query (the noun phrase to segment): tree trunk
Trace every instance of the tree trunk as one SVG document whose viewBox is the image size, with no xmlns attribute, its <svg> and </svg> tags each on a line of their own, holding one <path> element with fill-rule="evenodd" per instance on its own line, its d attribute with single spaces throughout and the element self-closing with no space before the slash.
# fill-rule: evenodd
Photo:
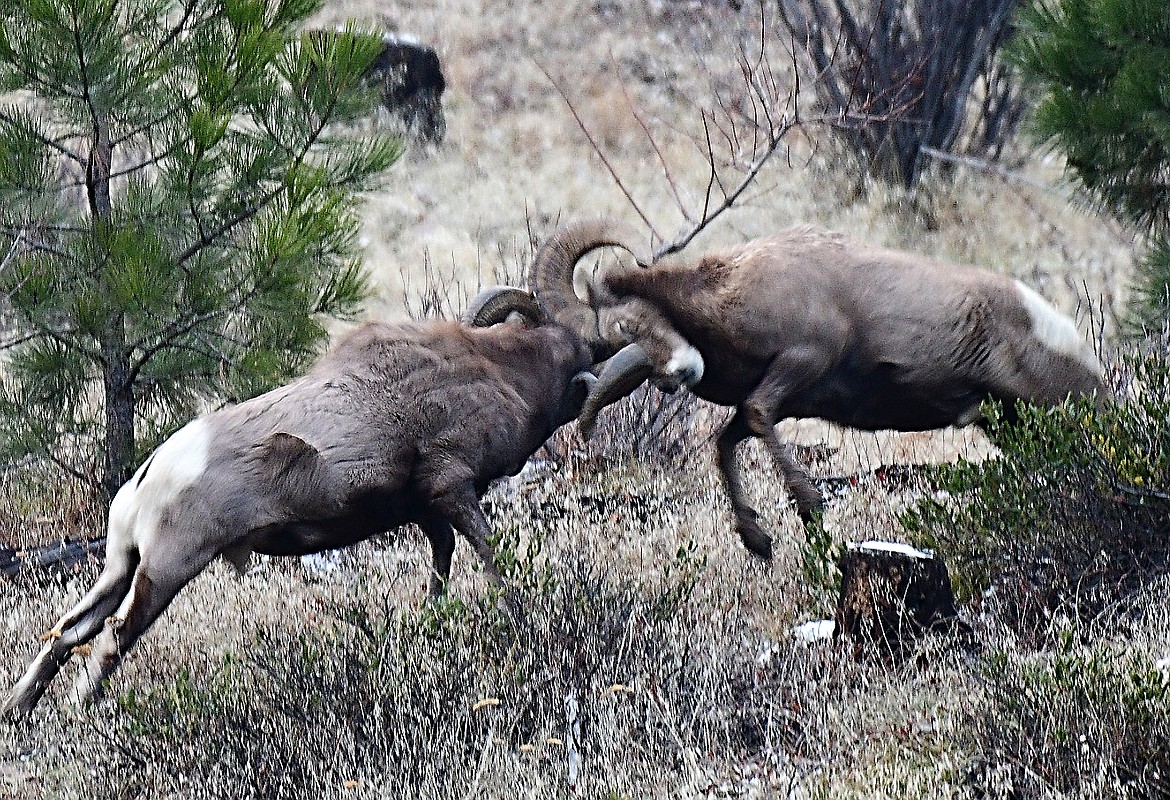
<svg viewBox="0 0 1170 800">
<path fill-rule="evenodd" d="M 129 354 L 124 350 L 125 324 L 121 315 L 117 315 L 103 343 L 106 430 L 105 439 L 105 466 L 102 485 L 107 500 L 111 500 L 116 492 L 131 476 L 135 450 L 134 389 L 130 373 Z"/>
<path fill-rule="evenodd" d="M 21 551 L 0 547 L 0 576 L 11 578 L 20 573 L 43 571 L 43 575 L 53 575 L 78 569 L 80 565 L 91 559 L 103 560 L 106 540 L 103 536 L 99 539 L 75 541 L 67 539 L 51 545 Z"/>
<path fill-rule="evenodd" d="M 122 484 L 130 477 L 135 452 L 134 409 L 134 390 L 128 351 L 126 347 L 126 316 L 121 310 L 111 309 L 101 344 L 106 424 L 104 472 L 101 483 L 107 500 L 111 500 Z M 96 222 L 95 229 L 101 230 L 112 216 L 110 188 L 112 163 L 112 146 L 109 135 L 108 120 L 103 112 L 91 106 L 94 116 L 93 142 L 87 167 L 87 191 L 91 214 Z"/>
</svg>

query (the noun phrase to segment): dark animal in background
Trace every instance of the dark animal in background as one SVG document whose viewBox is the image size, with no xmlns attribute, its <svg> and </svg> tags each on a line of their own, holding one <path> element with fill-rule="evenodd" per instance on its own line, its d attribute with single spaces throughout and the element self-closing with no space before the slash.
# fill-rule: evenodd
<svg viewBox="0 0 1170 800">
<path fill-rule="evenodd" d="M 412 37 L 387 33 L 380 37 L 381 50 L 365 73 L 366 84 L 379 91 L 382 105 L 388 112 L 400 119 L 407 132 L 423 142 L 440 143 L 446 135 L 446 123 L 441 101 L 446 85 L 437 53 L 432 47 L 419 42 Z M 335 36 L 336 32 L 315 30 L 306 34 L 313 40 Z"/>
<path fill-rule="evenodd" d="M 417 523 L 431 543 L 433 562 L 429 594 L 439 595 L 447 582 L 457 531 L 472 543 L 490 578 L 500 581 L 487 540 L 492 532 L 477 502 L 493 479 L 516 473 L 558 427 L 575 418 L 593 381 L 591 353 L 576 332 L 546 318 L 527 291 L 497 287 L 481 293 L 464 315 L 471 326 L 456 323 L 366 324 L 347 335 L 302 378 L 253 399 L 197 418 L 164 441 L 119 491 L 110 508 L 105 567 L 93 587 L 45 636 L 45 645 L 10 694 L 2 713 L 29 713 L 72 653 L 94 640 L 74 693 L 79 702 L 87 701 L 182 588 L 219 555 L 242 569 L 252 552 L 273 555 L 302 555 L 350 545 L 407 523 Z"/>
<path fill-rule="evenodd" d="M 382 37 L 383 49 L 367 72 L 367 79 L 382 84 L 383 104 L 389 111 L 400 114 L 405 126 L 422 140 L 438 143 L 445 137 L 446 125 L 440 98 L 446 87 L 438 56 L 433 48 L 407 37 L 386 34 Z"/>
<path fill-rule="evenodd" d="M 659 384 L 672 369 L 701 398 L 737 409 L 718 441 L 718 463 L 743 543 L 756 555 L 770 559 L 772 543 L 747 500 L 735 460 L 735 447 L 748 437 L 765 441 L 806 523 L 817 519 L 824 500 L 773 428 L 784 418 L 820 418 L 857 429 L 917 431 L 978 422 L 983 400 L 997 398 L 1011 415 L 1016 400 L 1055 405 L 1071 394 L 1108 396 L 1101 364 L 1071 321 L 1024 284 L 998 273 L 862 243 L 812 226 L 797 227 L 693 260 L 652 264 L 645 236 L 613 219 L 569 225 L 548 238 L 533 261 L 531 284 L 542 306 L 589 342 L 596 358 L 619 350 L 602 371 L 579 420 L 587 436 L 601 407 L 616 401 L 648 378 Z M 579 274 L 580 289 L 573 288 L 576 263 L 600 241 L 615 242 L 635 256 L 639 266 L 609 268 L 594 276 Z M 697 349 L 697 360 L 687 353 L 685 342 Z"/>
</svg>

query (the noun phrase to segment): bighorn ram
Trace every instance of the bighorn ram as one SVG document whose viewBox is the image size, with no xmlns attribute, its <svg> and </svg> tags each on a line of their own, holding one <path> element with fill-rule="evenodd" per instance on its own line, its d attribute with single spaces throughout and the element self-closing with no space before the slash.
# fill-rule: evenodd
<svg viewBox="0 0 1170 800">
<path fill-rule="evenodd" d="M 819 513 L 824 501 L 773 430 L 780 419 L 817 417 L 858 429 L 916 431 L 975 422 L 985 398 L 1003 400 L 1010 415 L 1018 399 L 1051 405 L 1074 393 L 1107 394 L 1099 362 L 1070 321 L 1024 284 L 993 272 L 864 244 L 814 227 L 797 227 L 692 261 L 652 264 L 644 236 L 616 221 L 599 220 L 569 226 L 552 235 L 534 259 L 531 280 L 538 300 L 554 317 L 581 333 L 599 359 L 623 348 L 603 370 L 579 419 L 587 436 L 601 407 L 625 395 L 648 377 L 661 385 L 663 374 L 689 360 L 683 381 L 701 398 L 737 409 L 718 441 L 718 463 L 743 543 L 757 556 L 770 559 L 772 545 L 745 496 L 734 457 L 735 446 L 750 436 L 762 438 L 795 497 L 800 515 L 808 523 Z M 578 274 L 583 302 L 574 290 L 574 271 L 580 256 L 596 247 L 599 237 L 631 252 L 640 267 L 611 267 L 594 276 Z M 696 360 L 687 354 L 688 342 L 702 355 Z"/>
<path fill-rule="evenodd" d="M 527 291 L 499 288 L 481 293 L 463 317 L 477 326 L 489 326 L 519 311 L 531 324 L 472 328 L 454 323 L 366 324 L 346 336 L 302 378 L 254 399 L 201 416 L 168 438 L 117 493 L 110 509 L 105 567 L 94 586 L 45 636 L 46 643 L 4 704 L 3 712 L 29 713 L 71 654 L 98 635 L 74 690 L 79 701 L 86 701 L 181 589 L 219 555 L 242 569 L 251 552 L 274 555 L 301 555 L 349 545 L 410 522 L 418 523 L 432 547 L 431 596 L 441 592 L 448 577 L 457 530 L 472 543 L 489 576 L 499 581 L 487 539 L 491 532 L 477 501 L 492 480 L 518 471 L 556 428 L 576 417 L 592 380 L 590 351 L 575 332 L 546 318 Z"/>
</svg>

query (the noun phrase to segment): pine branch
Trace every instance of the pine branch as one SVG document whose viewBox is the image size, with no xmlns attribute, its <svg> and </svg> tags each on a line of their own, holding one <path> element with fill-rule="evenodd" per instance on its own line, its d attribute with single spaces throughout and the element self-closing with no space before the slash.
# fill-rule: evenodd
<svg viewBox="0 0 1170 800">
<path fill-rule="evenodd" d="M 171 29 L 159 42 L 156 47 L 141 59 L 134 67 L 131 74 L 139 75 L 146 73 L 146 65 L 156 60 L 179 36 L 187 25 L 188 21 L 199 4 L 200 0 L 188 0 L 184 7 L 182 16 Z M 192 28 L 198 27 L 196 23 Z"/>
<path fill-rule="evenodd" d="M 382 144 L 352 141 L 348 149 L 327 139 L 329 127 L 356 107 L 348 87 L 358 78 L 356 51 L 344 47 L 297 54 L 296 23 L 304 6 L 267 13 L 257 27 L 232 25 L 217 5 L 198 0 L 178 0 L 169 4 L 115 3 L 108 19 L 94 19 L 92 4 L 64 4 L 57 19 L 36 20 L 23 56 L 28 88 L 43 89 L 44 117 L 70 125 L 62 137 L 16 108 L 0 108 L 0 124 L 11 139 L 21 135 L 35 168 L 51 163 L 57 174 L 37 177 L 36 189 L 64 215 L 49 225 L 0 224 L 0 265 L 17 318 L 15 328 L 0 339 L 0 352 L 26 351 L 37 359 L 29 365 L 69 364 L 69 378 L 59 375 L 49 389 L 68 394 L 75 416 L 63 418 L 51 399 L 29 391 L 30 408 L 11 410 L 41 432 L 25 434 L 24 446 L 46 450 L 55 464 L 80 479 L 85 471 L 64 463 L 104 445 L 103 487 L 119 480 L 132 456 L 136 402 L 154 397 L 168 403 L 197 392 L 223 393 L 224 366 L 259 348 L 272 355 L 271 366 L 282 369 L 302 358 L 323 334 L 314 314 L 352 297 L 356 284 L 344 274 L 329 278 L 336 257 L 346 254 L 354 188 L 390 161 Z M 217 84 L 205 102 L 164 74 L 170 63 L 195 64 L 213 64 L 205 76 Z M 261 248 L 243 275 L 223 262 L 242 244 Z M 37 270 L 12 277 L 23 254 L 33 254 Z M 258 387 L 273 378 L 262 364 L 257 375 L 239 374 Z M 33 53 L 65 43 L 67 52 L 37 61 Z M 189 124 L 188 115 L 210 111 L 211 127 Z M 98 399 L 93 407 L 75 405 L 90 392 Z M 106 400 L 104 442 L 99 406 Z M 212 25 L 213 36 L 189 35 Z M 73 211 L 73 199 L 83 191 L 82 207 Z M 61 86 L 45 89 L 59 71 Z M 286 71 L 285 58 L 300 58 Z M 126 196 L 112 192 L 124 183 Z"/>
<path fill-rule="evenodd" d="M 175 260 L 176 266 L 181 266 L 201 252 L 207 247 L 216 244 L 218 240 L 239 225 L 256 215 L 284 191 L 286 187 L 278 186 L 263 194 L 258 202 L 253 202 L 239 212 L 220 224 L 208 234 L 204 234 L 180 253 Z"/>
<path fill-rule="evenodd" d="M 0 120 L 21 131 L 32 138 L 37 142 L 84 167 L 87 161 L 83 156 L 65 147 L 54 140 L 44 136 L 40 132 L 22 125 L 18 119 L 0 108 Z"/>
</svg>

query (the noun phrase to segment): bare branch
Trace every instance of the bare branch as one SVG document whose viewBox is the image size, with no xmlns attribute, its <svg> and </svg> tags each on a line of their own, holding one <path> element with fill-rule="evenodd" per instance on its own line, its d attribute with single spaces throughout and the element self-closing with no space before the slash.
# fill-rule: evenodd
<svg viewBox="0 0 1170 800">
<path fill-rule="evenodd" d="M 617 172 L 612 163 L 585 124 L 573 103 L 562 86 L 540 62 L 535 63 L 554 87 L 565 102 L 581 130 L 621 191 L 635 211 L 657 238 L 661 238 L 657 233 L 649 217 L 634 198 L 630 190 Z"/>
<path fill-rule="evenodd" d="M 744 192 L 755 180 L 759 173 L 783 143 L 782 134 L 773 140 L 742 177 L 738 185 L 725 195 L 724 201 L 713 208 L 706 211 L 702 220 L 681 233 L 672 241 L 657 248 L 654 253 L 655 260 L 682 250 L 703 230 L 712 222 L 732 207 Z"/>
<path fill-rule="evenodd" d="M 1008 169 L 989 160 L 967 155 L 958 155 L 940 150 L 923 144 L 919 149 L 926 156 L 950 163 L 959 164 L 983 172 L 995 175 L 1010 183 L 1025 185 L 1043 191 L 1052 191 L 1052 187 L 1020 172 Z"/>
<path fill-rule="evenodd" d="M 781 0 L 779 18 L 793 35 L 778 38 L 772 29 L 770 5 L 760 0 L 745 29 L 741 16 L 734 29 L 721 31 L 729 45 L 724 54 L 734 60 L 729 71 L 725 61 L 702 62 L 708 79 L 707 95 L 691 101 L 696 113 L 691 123 L 677 118 L 659 123 L 692 142 L 703 162 L 701 210 L 697 213 L 687 204 L 684 180 L 666 159 L 660 139 L 636 105 L 628 85 L 621 83 L 623 95 L 658 163 L 667 195 L 672 198 L 684 225 L 670 241 L 659 235 L 650 219 L 598 139 L 592 135 L 566 90 L 545 68 L 541 68 L 563 98 L 578 125 L 626 199 L 650 229 L 657 244 L 654 259 L 679 252 L 730 209 L 757 195 L 748 190 L 777 153 L 784 152 L 792 164 L 789 135 L 799 129 L 814 151 L 816 143 L 808 127 L 839 128 L 853 135 L 872 126 L 888 123 L 914 107 L 922 93 L 909 91 L 909 75 L 871 90 L 867 72 L 873 65 L 848 56 L 876 34 L 846 11 L 834 25 L 826 8 L 812 0 Z M 815 65 L 814 83 L 826 82 L 827 90 L 841 102 L 811 116 L 802 109 L 800 51 Z M 851 71 L 851 86 L 829 80 Z M 833 62 L 846 57 L 845 72 Z M 783 75 L 777 66 L 788 66 L 791 75 Z M 797 32 L 805 38 L 805 46 L 798 47 Z M 888 4 L 888 0 L 878 0 L 879 9 Z"/>
<path fill-rule="evenodd" d="M 664 176 L 680 210 L 685 218 L 689 221 L 691 217 L 682 198 L 680 190 L 668 163 L 665 158 L 657 140 L 651 131 L 643 116 L 639 112 L 624 82 L 619 82 L 626 104 L 634 118 L 638 123 L 651 146 L 660 164 Z M 611 48 L 609 55 L 615 70 L 615 74 L 620 74 L 620 70 Z"/>
<path fill-rule="evenodd" d="M 23 241 L 26 231 L 22 228 L 17 233 L 2 260 L 0 260 L 0 274 L 2 274 L 23 248 Z"/>
</svg>

